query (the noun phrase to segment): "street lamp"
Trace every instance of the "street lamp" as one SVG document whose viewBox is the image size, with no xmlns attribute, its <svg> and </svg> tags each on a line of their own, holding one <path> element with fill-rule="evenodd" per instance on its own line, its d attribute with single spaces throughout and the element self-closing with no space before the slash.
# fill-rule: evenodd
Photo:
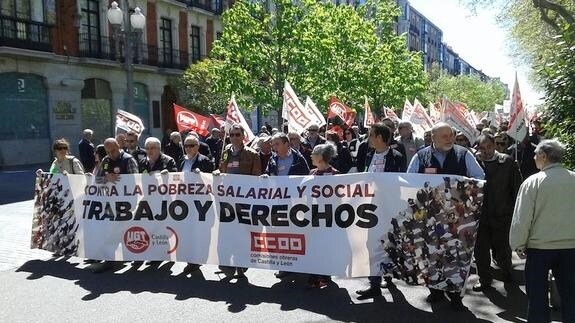
<svg viewBox="0 0 575 323">
<path fill-rule="evenodd" d="M 134 111 L 134 101 L 133 62 L 134 58 L 133 47 L 136 46 L 136 62 L 139 62 L 140 52 L 139 40 L 145 26 L 146 18 L 141 12 L 139 7 L 134 8 L 133 13 L 128 17 L 129 10 L 122 11 L 115 0 L 107 11 L 107 18 L 112 27 L 115 44 L 114 50 L 117 59 L 120 60 L 120 40 L 123 40 L 123 50 L 124 54 L 127 84 L 126 103 L 126 110 L 132 114 Z M 124 8 L 129 8 L 128 1 L 123 0 Z M 123 24 L 124 30 L 121 29 Z"/>
</svg>

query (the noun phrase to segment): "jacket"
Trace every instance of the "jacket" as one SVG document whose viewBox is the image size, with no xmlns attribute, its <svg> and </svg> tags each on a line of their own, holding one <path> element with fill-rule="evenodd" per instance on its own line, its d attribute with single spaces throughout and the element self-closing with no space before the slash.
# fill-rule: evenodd
<svg viewBox="0 0 575 323">
<path fill-rule="evenodd" d="M 307 162 L 303 156 L 299 152 L 294 149 L 290 148 L 293 157 L 293 161 L 290 167 L 288 175 L 308 175 L 310 171 Z M 269 175 L 278 176 L 278 158 L 277 154 L 273 154 L 273 156 L 269 159 L 265 173 Z"/>
<path fill-rule="evenodd" d="M 197 168 L 202 172 L 207 173 L 211 173 L 214 169 L 214 165 L 212 161 L 206 156 L 198 153 L 196 160 L 195 160 L 190 169 L 183 169 L 186 159 L 185 157 L 180 160 L 178 164 L 178 171 L 189 172 L 190 172 Z"/>
<path fill-rule="evenodd" d="M 519 188 L 522 182 L 522 177 L 517 164 L 509 155 L 495 152 L 494 158 L 490 161 L 481 161 L 480 164 L 485 170 L 485 178 L 486 182 L 483 190 L 484 194 L 483 211 L 483 215 L 491 217 L 497 217 L 508 216 L 510 220 L 513 213 L 515 202 Z"/>
<path fill-rule="evenodd" d="M 176 163 L 173 158 L 165 154 L 161 153 L 157 161 L 151 166 L 148 158 L 145 158 L 138 161 L 139 171 L 141 173 L 150 173 L 154 171 L 158 171 L 167 170 L 170 172 L 176 172 L 178 171 Z"/>
<path fill-rule="evenodd" d="M 387 172 L 406 172 L 406 160 L 404 156 L 398 151 L 390 147 L 386 156 L 385 166 L 384 171 Z M 371 164 L 373 157 L 375 153 L 375 150 L 370 150 L 366 156 L 365 163 L 363 169 L 368 170 Z"/>
<path fill-rule="evenodd" d="M 259 154 L 254 150 L 244 145 L 241 151 L 239 157 L 240 161 L 240 174 L 247 175 L 254 175 L 258 176 L 262 174 L 261 163 L 259 158 Z M 231 158 L 231 149 L 232 145 L 231 144 L 225 147 L 219 167 L 220 172 L 226 173 L 228 164 Z"/>
</svg>

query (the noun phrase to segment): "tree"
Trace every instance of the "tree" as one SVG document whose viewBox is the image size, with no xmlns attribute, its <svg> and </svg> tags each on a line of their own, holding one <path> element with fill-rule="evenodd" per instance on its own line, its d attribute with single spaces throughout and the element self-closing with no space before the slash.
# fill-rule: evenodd
<svg viewBox="0 0 575 323">
<path fill-rule="evenodd" d="M 442 71 L 438 65 L 434 64 L 430 72 L 432 76 L 430 82 L 426 98 L 430 102 L 435 102 L 442 97 L 445 96 L 451 100 L 466 103 L 469 108 L 476 111 L 485 111 L 492 110 L 495 104 L 502 104 L 507 94 L 505 87 L 499 80 L 482 81 L 478 75 L 462 75 L 454 76 Z"/>
<path fill-rule="evenodd" d="M 221 62 L 210 59 L 206 59 L 189 66 L 182 76 L 176 79 L 171 80 L 172 85 L 177 89 L 180 104 L 194 111 L 206 114 L 211 113 L 221 113 L 226 106 L 229 99 L 229 95 L 216 91 L 214 84 L 214 71 Z"/>
<path fill-rule="evenodd" d="M 216 90 L 222 93 L 235 93 L 240 105 L 246 107 L 256 105 L 266 110 L 280 110 L 281 106 L 284 80 L 288 80 L 300 96 L 309 95 L 321 107 L 325 107 L 330 95 L 334 95 L 352 106 L 363 106 L 364 96 L 369 96 L 372 106 L 400 104 L 405 98 L 422 94 L 426 87 L 427 78 L 422 66 L 420 54 L 409 52 L 402 37 L 395 35 L 391 26 L 396 9 L 389 1 L 370 2 L 356 9 L 351 6 L 311 0 L 259 0 L 255 1 L 239 1 L 223 14 L 224 31 L 220 40 L 216 41 L 212 53 L 213 57 L 221 61 L 214 69 Z"/>
</svg>

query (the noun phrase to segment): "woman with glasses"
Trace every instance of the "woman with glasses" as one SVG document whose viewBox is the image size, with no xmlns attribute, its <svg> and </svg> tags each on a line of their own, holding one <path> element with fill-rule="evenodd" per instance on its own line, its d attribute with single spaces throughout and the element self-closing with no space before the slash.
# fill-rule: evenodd
<svg viewBox="0 0 575 323">
<path fill-rule="evenodd" d="M 56 159 L 52 163 L 49 172 L 53 174 L 60 173 L 67 175 L 68 174 L 84 174 L 84 170 L 82 165 L 80 161 L 72 155 L 68 155 L 69 151 L 69 144 L 67 140 L 63 138 L 56 140 L 53 144 L 53 151 Z M 36 171 L 37 175 L 41 175 L 43 171 L 39 169 Z"/>
</svg>

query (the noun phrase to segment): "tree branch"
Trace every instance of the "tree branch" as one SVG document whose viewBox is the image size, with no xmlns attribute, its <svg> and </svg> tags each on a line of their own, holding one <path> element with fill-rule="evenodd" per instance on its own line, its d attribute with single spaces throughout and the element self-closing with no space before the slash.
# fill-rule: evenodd
<svg viewBox="0 0 575 323">
<path fill-rule="evenodd" d="M 571 12 L 565 7 L 556 3 L 546 0 L 532 0 L 533 6 L 540 9 L 544 9 L 556 12 L 560 16 L 566 21 L 566 23 L 570 25 L 570 28 L 575 28 L 575 18 Z M 546 23 L 550 23 L 549 22 L 542 14 L 542 18 Z M 550 18 L 546 12 L 545 17 Z M 551 25 L 554 29 L 553 25 Z"/>
<path fill-rule="evenodd" d="M 548 12 L 549 11 L 543 8 L 539 8 L 540 13 L 541 15 L 541 19 L 550 26 L 559 34 L 561 31 L 560 27 L 556 24 L 557 15 L 554 20 L 553 18 L 549 17 Z"/>
</svg>

